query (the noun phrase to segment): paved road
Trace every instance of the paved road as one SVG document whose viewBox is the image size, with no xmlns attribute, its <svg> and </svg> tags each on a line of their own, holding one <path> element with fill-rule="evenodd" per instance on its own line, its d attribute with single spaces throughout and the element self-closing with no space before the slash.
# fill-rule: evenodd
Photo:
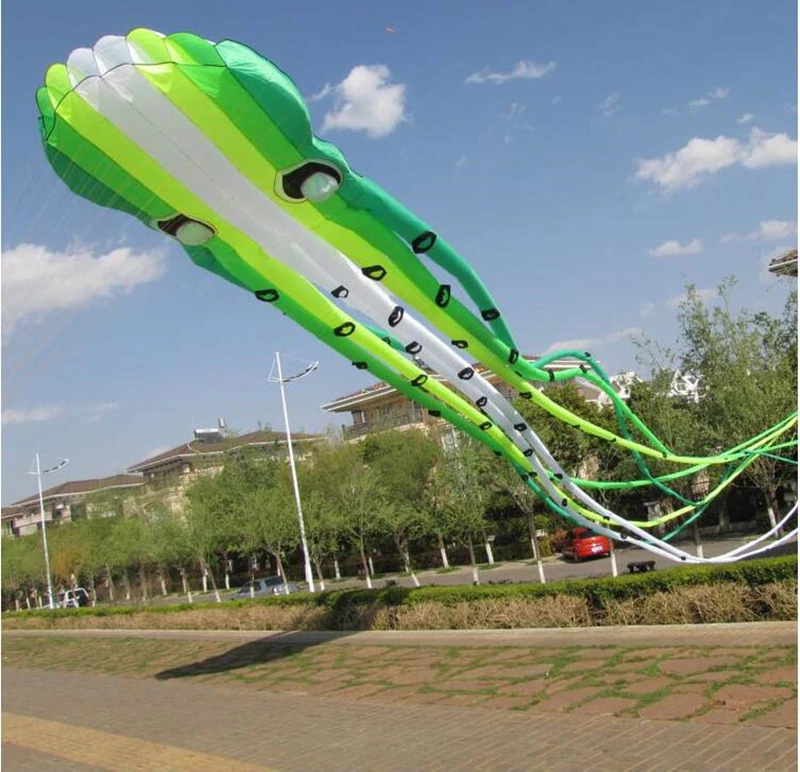
<svg viewBox="0 0 800 772">
<path fill-rule="evenodd" d="M 446 772 L 585 772 L 790 772 L 796 769 L 796 731 L 778 727 L 614 717 L 610 715 L 568 715 L 402 702 L 356 701 L 334 697 L 247 690 L 186 681 L 111 677 L 84 673 L 3 668 L 3 769 L 8 772 L 113 770 L 117 772 L 161 770 L 196 772 L 265 772 L 342 772 L 346 770 Z M 712 635 L 715 645 L 736 646 L 750 630 L 749 640 L 797 635 L 792 623 L 774 628 L 702 626 L 672 631 L 706 643 Z M 577 638 L 586 631 L 525 631 L 525 646 L 553 645 L 552 634 Z M 599 632 L 622 645 L 631 643 L 631 631 L 607 629 Z M 640 644 L 658 632 L 642 630 Z M 497 632 L 499 642 L 508 631 Z"/>
</svg>

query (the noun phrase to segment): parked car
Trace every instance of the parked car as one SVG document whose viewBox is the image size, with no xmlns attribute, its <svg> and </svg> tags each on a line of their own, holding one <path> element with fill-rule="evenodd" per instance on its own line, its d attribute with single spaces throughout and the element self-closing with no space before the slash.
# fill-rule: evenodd
<svg viewBox="0 0 800 772">
<path fill-rule="evenodd" d="M 85 607 L 90 604 L 90 599 L 86 590 L 82 587 L 76 589 L 58 592 L 56 596 L 56 607 L 61 608 L 76 608 Z"/>
<path fill-rule="evenodd" d="M 253 597 L 260 597 L 291 594 L 300 590 L 299 586 L 291 582 L 285 583 L 283 579 L 279 576 L 257 578 L 247 583 L 231 596 L 231 600 L 247 599 Z"/>
<path fill-rule="evenodd" d="M 562 554 L 565 558 L 570 557 L 574 562 L 592 557 L 603 556 L 609 556 L 611 551 L 610 541 L 607 537 L 596 534 L 584 527 L 578 527 L 570 530 L 562 546 Z"/>
</svg>

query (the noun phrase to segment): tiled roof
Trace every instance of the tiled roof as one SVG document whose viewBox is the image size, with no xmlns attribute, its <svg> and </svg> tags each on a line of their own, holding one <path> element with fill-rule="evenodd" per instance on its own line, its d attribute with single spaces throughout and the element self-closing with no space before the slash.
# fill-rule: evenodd
<svg viewBox="0 0 800 772">
<path fill-rule="evenodd" d="M 227 438 L 220 442 L 209 442 L 196 439 L 144 460 L 130 467 L 128 471 L 138 471 L 184 457 L 219 454 L 239 447 L 277 443 L 285 443 L 285 435 L 281 432 L 262 430 Z M 319 439 L 320 435 L 301 433 L 292 433 L 292 440 L 302 441 Z"/>
<path fill-rule="evenodd" d="M 119 474 L 110 477 L 85 480 L 69 481 L 47 489 L 43 491 L 43 499 L 61 496 L 83 494 L 102 489 L 118 487 L 127 487 L 143 485 L 145 481 L 141 475 Z M 22 506 L 38 500 L 38 495 L 32 495 L 13 503 L 10 507 L 4 508 L 2 512 L 3 516 L 14 514 L 11 510 L 16 510 Z"/>
</svg>

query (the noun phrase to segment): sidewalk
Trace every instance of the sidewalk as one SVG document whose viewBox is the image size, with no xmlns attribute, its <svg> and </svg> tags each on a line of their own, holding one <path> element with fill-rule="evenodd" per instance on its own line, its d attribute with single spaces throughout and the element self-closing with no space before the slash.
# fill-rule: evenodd
<svg viewBox="0 0 800 772">
<path fill-rule="evenodd" d="M 10 631 L 3 634 L 3 763 L 10 771 L 175 770 L 235 772 L 325 770 L 509 772 L 516 769 L 549 772 L 789 772 L 796 769 L 797 624 L 791 623 L 543 630 L 322 633 L 264 633 L 217 631 Z"/>
<path fill-rule="evenodd" d="M 3 672 L 4 704 L 4 771 L 43 769 L 40 753 L 52 754 L 75 763 L 51 767 L 60 771 L 92 769 L 127 770 L 226 770 L 240 772 L 266 768 L 283 772 L 403 772 L 516 772 L 671 772 L 787 772 L 796 768 L 795 731 L 757 726 L 727 726 L 593 716 L 563 716 L 404 703 L 389 704 L 267 693 L 254 694 L 199 684 L 123 679 L 84 674 L 7 669 Z M 48 730 L 58 744 L 44 749 L 36 738 Z M 54 733 L 50 722 L 63 724 L 63 733 Z"/>
<path fill-rule="evenodd" d="M 425 646 L 533 646 L 735 646 L 796 645 L 798 641 L 797 621 L 651 626 L 512 629 L 409 631 L 355 631 L 351 632 L 293 631 L 157 630 L 98 629 L 16 630 L 3 630 L 3 638 L 25 637 L 150 638 L 181 640 L 189 639 L 246 642 L 257 641 L 287 645 L 312 645 L 324 643 L 360 645 Z"/>
</svg>

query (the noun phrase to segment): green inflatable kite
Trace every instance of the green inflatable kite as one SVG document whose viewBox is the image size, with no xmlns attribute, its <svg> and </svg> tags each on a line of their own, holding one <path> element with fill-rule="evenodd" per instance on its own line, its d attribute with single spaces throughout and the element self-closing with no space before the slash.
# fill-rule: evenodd
<svg viewBox="0 0 800 772">
<path fill-rule="evenodd" d="M 215 44 L 187 32 L 167 36 L 138 28 L 125 37 L 105 36 L 94 47 L 74 50 L 65 63 L 51 66 L 37 95 L 43 144 L 51 166 L 72 191 L 102 206 L 119 209 L 180 242 L 192 260 L 278 309 L 344 356 L 505 457 L 554 511 L 611 538 L 623 539 L 675 560 L 703 562 L 645 530 L 688 513 L 695 517 L 760 454 L 780 447 L 781 438 L 796 425 L 796 414 L 749 441 L 722 454 L 705 457 L 680 456 L 662 444 L 619 398 L 608 377 L 588 352 L 562 351 L 533 363 L 522 358 L 498 306 L 478 276 L 441 235 L 369 180 L 352 171 L 338 148 L 314 136 L 307 108 L 293 81 L 276 66 L 240 42 L 226 41 Z M 579 430 L 631 450 L 644 478 L 624 484 L 571 479 L 509 401 L 475 368 L 477 360 L 525 398 Z M 674 496 L 668 482 L 716 464 L 726 465 L 723 482 L 697 503 L 682 499 L 686 506 L 657 521 L 628 521 L 593 500 L 586 490 L 654 484 Z M 619 436 L 565 410 L 534 385 L 577 377 L 587 379 L 605 392 L 614 405 L 620 428 Z M 668 460 L 686 468 L 661 478 L 652 477 L 645 464 L 646 457 Z M 581 367 L 555 372 L 548 365 L 565 355 L 578 358 Z M 764 549 L 754 544 L 710 561 L 733 561 Z M 426 265 L 429 260 L 452 278 L 442 285 Z M 457 295 L 462 294 L 478 309 L 475 314 Z M 649 443 L 634 441 L 631 426 Z"/>
</svg>

